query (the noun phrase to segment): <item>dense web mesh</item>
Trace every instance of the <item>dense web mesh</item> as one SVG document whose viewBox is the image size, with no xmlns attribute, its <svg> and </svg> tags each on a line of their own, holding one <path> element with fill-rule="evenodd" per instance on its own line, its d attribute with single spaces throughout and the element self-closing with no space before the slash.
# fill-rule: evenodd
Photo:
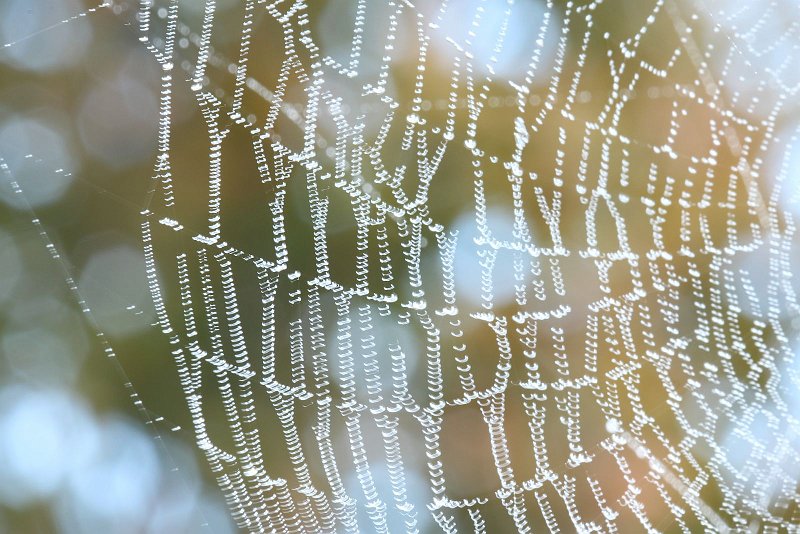
<svg viewBox="0 0 800 534">
<path fill-rule="evenodd" d="M 250 531 L 306 532 L 715 531 L 794 529 L 800 521 L 797 327 L 795 281 L 798 154 L 795 129 L 800 29 L 797 5 L 781 1 L 712 1 L 392 0 L 143 2 L 105 6 L 132 24 L 162 71 L 157 156 L 141 225 L 148 280 L 159 328 L 167 335 L 197 439 L 240 527 Z M 192 93 L 196 138 L 173 136 L 175 93 Z M 188 171 L 188 161 L 202 160 L 206 175 Z"/>
</svg>

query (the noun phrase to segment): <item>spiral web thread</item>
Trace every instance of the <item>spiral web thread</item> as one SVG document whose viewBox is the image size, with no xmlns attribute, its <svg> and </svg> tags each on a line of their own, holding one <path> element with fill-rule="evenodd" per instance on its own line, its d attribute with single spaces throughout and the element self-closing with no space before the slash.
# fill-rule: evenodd
<svg viewBox="0 0 800 534">
<path fill-rule="evenodd" d="M 104 5 L 122 16 L 134 12 L 140 40 L 162 68 L 158 153 L 141 228 L 149 282 L 160 328 L 168 336 L 197 439 L 241 528 L 256 532 L 488 531 L 791 530 L 799 523 L 797 392 L 800 378 L 793 348 L 797 304 L 792 278 L 794 219 L 792 102 L 797 90 L 798 9 L 786 2 L 647 2 L 638 29 L 619 35 L 603 30 L 602 17 L 624 17 L 625 2 L 546 2 L 528 29 L 537 37 L 513 75 L 494 73 L 521 0 L 347 2 L 353 16 L 350 46 L 343 60 L 320 45 L 324 22 L 308 2 L 242 0 L 233 58 L 216 48 L 222 9 L 206 0 L 201 17 L 188 23 L 179 1 Z M 246 184 L 264 202 L 267 226 L 252 225 L 264 247 L 250 251 L 229 235 L 224 199 L 236 177 L 226 172 L 225 151 L 233 135 L 249 140 L 258 176 Z M 207 130 L 207 184 L 174 168 L 173 93 L 190 90 Z M 458 439 L 483 441 L 493 479 L 476 492 L 456 481 L 476 465 L 448 465 L 448 458 L 472 458 L 452 450 L 452 413 L 473 413 L 478 424 L 464 425 Z M 470 191 L 474 238 L 463 237 L 438 210 L 440 182 Z M 310 230 L 306 243 L 296 244 L 287 213 L 298 190 L 303 194 Z M 186 186 L 207 188 L 203 226 L 183 220 Z M 330 221 L 344 212 L 353 232 L 353 248 L 334 247 Z M 475 49 L 482 23 L 499 15 L 488 65 Z M 479 273 L 472 300 L 457 281 L 466 268 Z M 271 79 L 251 73 L 262 60 L 279 62 Z M 446 35 L 454 11 L 465 20 L 465 34 Z M 464 176 L 441 172 L 454 157 L 467 162 Z M 504 144 L 494 140 L 493 117 L 506 117 Z M 414 355 L 403 330 L 421 343 L 418 371 L 412 373 Z M 539 144 L 552 147 L 544 167 L 529 154 Z M 413 83 L 394 81 L 401 60 Z M 608 79 L 602 91 L 590 86 L 590 76 Z M 335 265 L 349 262 L 355 271 L 344 278 Z M 498 210 L 507 215 L 511 229 L 496 224 Z M 503 186 L 505 203 L 497 204 L 492 192 Z M 378 61 L 369 66 L 364 58 L 376 49 Z M 311 266 L 297 259 L 305 245 Z M 213 404 L 224 429 L 208 415 Z M 496 297 L 511 286 L 506 302 Z"/>
</svg>

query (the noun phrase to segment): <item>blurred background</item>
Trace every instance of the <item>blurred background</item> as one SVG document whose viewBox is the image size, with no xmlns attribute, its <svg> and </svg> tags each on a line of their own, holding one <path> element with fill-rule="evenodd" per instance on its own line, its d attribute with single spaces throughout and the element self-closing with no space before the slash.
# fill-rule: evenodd
<svg viewBox="0 0 800 534">
<path fill-rule="evenodd" d="M 1 0 L 0 11 L 0 59 L 0 379 L 0 532 L 232 532 L 236 530 L 209 468 L 199 453 L 166 338 L 158 330 L 146 279 L 140 227 L 157 152 L 161 68 L 138 38 L 134 3 L 114 2 L 104 8 L 83 0 Z M 670 131 L 680 85 L 700 90 L 690 50 L 677 60 L 666 78 L 646 79 L 632 91 L 620 123 L 623 134 L 634 140 L 624 155 L 629 163 L 626 199 L 646 194 L 646 177 L 655 158 L 650 148 L 672 135 L 676 157 L 657 158 L 662 172 L 684 182 L 692 155 L 717 154 L 702 168 L 732 169 L 744 162 L 759 169 L 765 192 L 771 192 L 782 165 L 788 186 L 778 193 L 783 209 L 796 214 L 799 151 L 791 150 L 797 127 L 797 105 L 790 97 L 799 77 L 797 8 L 758 0 L 679 4 L 699 43 L 720 53 L 704 57 L 734 113 L 748 120 L 733 126 L 753 151 L 743 154 L 715 136 L 719 128 L 708 107 L 684 105 L 678 135 Z M 478 138 L 482 149 L 501 158 L 486 164 L 488 219 L 498 239 L 513 239 L 515 220 L 504 166 L 514 146 L 516 93 L 510 88 L 532 49 L 542 50 L 527 109 L 531 118 L 547 106 L 550 93 L 559 107 L 571 99 L 576 122 L 547 117 L 525 154 L 525 172 L 538 177 L 546 195 L 551 192 L 560 134 L 570 139 L 559 167 L 567 182 L 588 171 L 579 167 L 584 124 L 598 113 L 616 82 L 609 75 L 605 48 L 592 40 L 579 89 L 549 90 L 566 1 L 548 7 L 543 0 L 519 0 L 507 29 L 506 49 L 496 62 Z M 206 127 L 188 84 L 204 7 L 200 0 L 180 0 L 179 68 L 172 105 L 173 159 L 183 221 L 202 221 L 208 172 Z M 412 102 L 416 55 L 415 42 L 399 38 L 388 91 L 409 114 L 412 107 L 432 125 L 447 122 L 451 59 L 447 42 L 433 43 L 433 63 L 423 99 Z M 229 238 L 244 250 L 259 250 L 265 243 L 251 219 L 264 205 L 247 184 L 258 179 L 249 140 L 233 133 L 223 156 L 226 174 L 237 177 L 225 190 L 224 209 Z M 679 46 L 675 20 L 661 13 L 655 23 L 648 21 L 654 2 L 620 1 L 602 3 L 594 21 L 616 46 L 645 26 L 652 26 L 638 51 L 640 59 L 661 66 Z M 471 158 L 460 137 L 442 163 L 430 192 L 433 218 L 469 239 L 475 237 Z M 477 434 L 484 423 L 467 410 L 447 421 L 445 444 L 452 462 L 474 465 L 472 472 L 453 472 L 452 484 L 464 493 L 491 491 L 492 459 L 466 436 Z M 202 83 L 224 102 L 230 101 L 242 21 L 242 2 L 218 0 L 213 63 Z M 348 61 L 357 3 L 353 0 L 309 2 L 314 35 L 327 54 L 341 62 Z M 270 87 L 282 59 L 272 20 L 256 15 L 250 76 Z M 332 79 L 348 116 L 365 115 L 363 136 L 376 137 L 385 113 L 379 98 L 365 98 L 344 77 Z M 389 319 L 376 322 L 376 338 L 396 338 L 407 353 L 409 374 L 423 381 L 424 333 Z M 377 77 L 380 72 L 382 50 L 369 46 L 386 35 L 387 6 L 378 1 L 367 8 L 361 75 Z M 457 290 L 468 308 L 481 306 L 480 267 L 473 253 L 462 248 L 456 252 Z M 287 232 L 294 244 L 311 238 L 312 229 L 301 181 L 289 183 Z M 578 263 L 567 266 L 568 304 L 578 309 L 597 298 L 596 272 Z M 300 83 L 289 81 L 285 109 L 272 137 L 297 149 L 303 132 L 290 119 L 293 108 L 302 112 L 304 95 Z M 329 249 L 352 251 L 354 224 L 348 203 L 332 199 Z M 490 63 L 504 3 L 489 1 L 482 31 L 473 40 L 477 65 Z M 495 309 L 510 315 L 519 310 L 511 256 L 498 260 Z M 584 207 L 568 192 L 564 201 L 566 248 L 580 249 Z M 468 342 L 487 358 L 474 361 L 478 374 L 495 366 L 494 338 L 465 321 Z M 755 251 L 738 264 L 752 274 L 755 293 L 768 291 L 767 253 Z M 745 466 L 754 444 L 733 437 L 732 426 L 720 436 L 736 468 L 757 470 L 757 465 Z M 754 215 L 741 196 L 737 204 L 721 208 L 708 231 L 724 237 L 729 209 L 746 228 Z M 629 228 L 649 228 L 630 235 L 635 250 L 647 250 L 651 231 L 643 214 L 630 210 Z M 768 414 L 743 434 L 768 441 L 784 429 Z M 331 269 L 344 285 L 353 285 L 355 255 L 342 252 Z M 317 147 L 322 155 L 334 144 L 337 124 L 323 115 Z M 251 95 L 245 98 L 242 116 L 261 124 L 269 106 Z M 456 9 L 442 18 L 443 34 L 462 35 L 469 29 Z M 313 250 L 299 246 L 291 250 L 292 267 L 302 272 L 313 268 Z M 461 94 L 455 103 L 456 137 L 468 121 L 467 103 Z M 702 347 L 686 349 L 700 370 L 717 356 Z M 677 248 L 679 219 L 665 219 L 667 246 Z M 424 496 L 426 483 L 421 469 L 408 475 L 414 495 Z M 428 280 L 437 279 L 436 253 L 425 253 L 422 265 Z M 609 282 L 619 294 L 629 289 L 630 279 L 624 269 Z M 579 31 L 568 34 L 571 69 L 581 45 Z M 399 149 L 383 157 L 413 166 L 413 152 Z M 675 327 L 694 335 L 697 317 L 688 312 Z M 165 20 L 167 2 L 151 6 L 155 28 Z M 581 345 L 583 322 L 561 324 Z M 599 154 L 587 159 L 589 178 L 602 170 Z M 598 230 L 603 241 L 616 235 L 610 218 Z M 711 507 L 720 507 L 723 495 L 715 489 L 704 496 Z M 780 318 L 790 332 L 799 325 L 792 310 Z M 537 34 L 545 12 L 555 21 L 545 35 Z M 741 38 L 748 48 L 731 55 L 731 37 Z M 793 458 L 783 464 L 790 479 L 800 474 Z M 382 194 L 381 187 L 367 181 L 360 186 L 369 194 Z M 644 400 L 659 406 L 668 421 L 664 398 L 653 396 Z M 479 0 L 465 0 L 459 9 L 474 12 Z M 721 203 L 728 193 L 722 185 L 710 196 Z M 766 13 L 764 24 L 748 25 L 748 17 Z M 432 288 L 426 298 L 439 307 L 442 297 Z M 420 12 L 433 14 L 435 2 L 421 3 Z M 523 413 L 509 415 L 526 431 Z M 739 316 L 746 329 L 759 317 Z M 757 340 L 748 338 L 750 353 L 758 354 Z M 694 298 L 687 288 L 678 299 L 685 303 Z M 209 426 L 226 427 L 220 414 Z M 354 474 L 345 485 L 358 488 Z M 786 251 L 794 262 L 798 247 Z M 444 387 L 458 389 L 457 378 Z"/>
<path fill-rule="evenodd" d="M 135 401 L 140 383 L 132 384 L 128 373 L 157 377 L 168 349 L 152 325 L 152 306 L 146 285 L 138 224 L 139 210 L 153 165 L 157 119 L 158 69 L 122 19 L 110 10 L 79 16 L 97 5 L 76 0 L 29 1 L 5 0 L 0 3 L 0 43 L 22 42 L 0 49 L 0 157 L 6 165 L 0 189 L 0 532 L 223 532 L 235 531 L 222 495 L 195 451 L 193 438 Z M 184 404 L 180 390 L 151 384 L 163 406 Z M 77 299 L 85 298 L 92 312 L 84 315 Z M 23 194 L 14 194 L 9 177 L 21 184 Z M 49 242 L 63 255 L 56 261 L 48 251 Z M 71 291 L 68 278 L 72 276 L 80 292 Z M 33 224 L 32 217 L 41 217 L 42 227 Z M 107 343 L 96 336 L 100 331 L 109 337 Z"/>
</svg>

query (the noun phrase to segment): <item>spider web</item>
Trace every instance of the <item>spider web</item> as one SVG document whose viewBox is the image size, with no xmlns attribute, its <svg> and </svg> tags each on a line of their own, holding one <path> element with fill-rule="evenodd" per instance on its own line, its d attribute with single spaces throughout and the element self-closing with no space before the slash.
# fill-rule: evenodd
<svg viewBox="0 0 800 534">
<path fill-rule="evenodd" d="M 198 5 L 145 1 L 108 6 L 123 17 L 134 13 L 140 40 L 162 68 L 158 153 L 142 222 L 143 246 L 158 324 L 168 338 L 197 439 L 240 527 L 253 532 L 475 531 L 792 530 L 800 521 L 798 494 L 798 366 L 794 349 L 798 307 L 793 280 L 797 153 L 793 101 L 798 85 L 798 12 L 789 2 L 562 2 L 525 0 L 292 2 L 244 0 L 233 7 L 211 0 Z M 174 134 L 173 98 L 176 91 L 191 91 L 205 143 L 188 148 L 208 167 L 204 178 L 185 171 L 175 154 L 187 149 Z"/>
</svg>

